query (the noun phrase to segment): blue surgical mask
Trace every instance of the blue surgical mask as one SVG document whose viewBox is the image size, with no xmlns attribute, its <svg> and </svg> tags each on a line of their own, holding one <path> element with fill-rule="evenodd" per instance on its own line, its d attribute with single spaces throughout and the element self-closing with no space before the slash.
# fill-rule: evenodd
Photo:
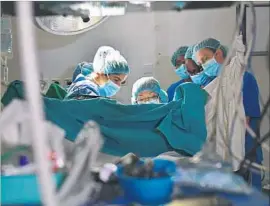
<svg viewBox="0 0 270 206">
<path fill-rule="evenodd" d="M 188 73 L 185 65 L 183 64 L 175 70 L 176 74 L 182 79 L 186 79 L 189 78 L 189 73 Z"/>
<path fill-rule="evenodd" d="M 213 58 L 209 60 L 203 64 L 202 63 L 203 70 L 204 68 L 204 73 L 210 77 L 214 77 L 219 75 L 221 67 L 221 64 L 220 64 L 216 61 L 214 57 Z"/>
<path fill-rule="evenodd" d="M 208 85 L 211 81 L 215 79 L 215 77 L 210 77 L 205 74 L 203 75 L 206 77 L 202 78 L 201 85 L 202 86 L 204 87 Z"/>
<path fill-rule="evenodd" d="M 203 72 L 201 72 L 195 75 L 191 76 L 190 76 L 192 80 L 192 82 L 199 85 L 203 85 L 208 79 L 209 77 Z"/>
<path fill-rule="evenodd" d="M 107 80 L 109 81 L 104 84 L 105 85 L 100 86 L 99 91 L 101 96 L 109 97 L 113 96 L 120 90 L 120 86 L 119 86 L 112 81 L 111 80 Z"/>
</svg>

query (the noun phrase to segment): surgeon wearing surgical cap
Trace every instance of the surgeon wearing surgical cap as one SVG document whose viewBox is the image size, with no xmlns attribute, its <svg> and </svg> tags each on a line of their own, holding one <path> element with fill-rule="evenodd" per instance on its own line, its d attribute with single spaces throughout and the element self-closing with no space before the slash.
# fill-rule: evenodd
<svg viewBox="0 0 270 206">
<path fill-rule="evenodd" d="M 200 85 L 202 88 L 212 81 L 215 78 L 211 77 L 208 77 L 203 71 L 202 67 L 197 64 L 195 60 L 194 62 L 194 54 L 193 56 L 194 45 L 189 47 L 185 55 L 185 65 L 184 65 L 193 83 Z"/>
<path fill-rule="evenodd" d="M 185 57 L 184 59 L 187 49 L 188 51 L 188 47 L 186 46 L 181 46 L 180 48 L 176 50 L 172 56 L 171 61 L 171 62 L 175 69 L 175 72 L 180 79 L 178 82 L 172 84 L 167 90 L 168 97 L 169 101 L 172 101 L 174 96 L 175 89 L 181 84 L 187 82 L 191 82 L 190 76 L 189 75 L 186 69 L 185 64 Z"/>
<path fill-rule="evenodd" d="M 120 89 L 121 85 L 125 82 L 130 70 L 128 64 L 126 60 L 120 53 L 121 52 L 114 50 L 113 52 L 109 47 L 109 50 L 106 46 L 105 48 L 101 47 L 97 52 L 94 58 L 93 64 L 94 70 L 92 78 L 99 86 L 99 91 L 101 95 L 101 96 L 110 97 L 114 96 Z"/>
<path fill-rule="evenodd" d="M 197 44 L 194 49 L 196 61 L 203 67 L 204 73 L 210 77 L 217 77 L 221 71 L 221 67 L 224 62 L 227 55 L 227 51 L 226 47 L 222 45 L 218 40 L 212 38 L 208 38 Z M 251 73 L 246 71 L 243 76 L 243 85 L 242 89 L 243 97 L 243 102 L 247 123 L 254 131 L 258 131 L 258 124 L 260 116 L 259 95 L 259 90 L 257 82 L 255 78 Z M 254 140 L 248 132 L 246 132 L 245 143 L 245 152 L 248 153 L 255 144 Z M 261 190 L 261 174 L 252 173 L 251 176 L 251 181 L 253 186 Z M 263 160 L 262 148 L 260 146 L 254 155 L 252 160 L 257 162 L 257 163 L 261 164 Z"/>
<path fill-rule="evenodd" d="M 166 93 L 165 91 L 161 89 L 159 82 L 153 77 L 143 77 L 139 79 L 133 84 L 132 92 L 132 96 L 131 100 L 132 104 L 155 104 L 166 103 L 168 102 L 168 98 Z"/>
<path fill-rule="evenodd" d="M 218 40 L 211 38 L 209 38 L 197 44 L 194 48 L 194 57 L 199 64 L 201 65 L 205 74 L 210 77 L 217 77 L 221 71 L 221 67 L 227 55 L 227 50 L 225 46 L 221 45 L 221 44 Z"/>
<path fill-rule="evenodd" d="M 105 46 L 101 46 L 98 50 L 94 58 L 93 63 L 93 71 L 88 75 L 84 77 L 81 74 L 80 78 L 85 78 L 80 81 L 75 81 L 70 87 L 68 93 L 66 97 L 67 99 L 74 98 L 79 99 L 101 97 L 111 97 L 115 95 L 120 89 L 121 85 L 126 79 L 129 73 L 129 68 L 127 62 L 124 57 L 120 53 L 120 52 L 116 50 L 111 47 Z"/>
</svg>

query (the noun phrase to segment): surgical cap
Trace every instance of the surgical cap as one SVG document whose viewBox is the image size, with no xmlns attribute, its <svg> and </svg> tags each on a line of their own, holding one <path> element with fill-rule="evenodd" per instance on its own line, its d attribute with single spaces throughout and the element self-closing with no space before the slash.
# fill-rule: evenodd
<svg viewBox="0 0 270 206">
<path fill-rule="evenodd" d="M 185 54 L 185 57 L 183 58 L 188 59 L 192 59 L 193 55 L 193 53 L 194 45 L 190 46 L 189 46 Z"/>
<path fill-rule="evenodd" d="M 159 82 L 154 78 L 152 77 L 143 77 L 139 79 L 133 84 L 132 93 L 132 97 L 135 101 L 140 93 L 144 91 L 150 91 L 156 93 L 158 96 L 161 90 Z"/>
<path fill-rule="evenodd" d="M 79 74 L 81 74 L 85 76 L 86 76 L 92 73 L 93 71 L 93 64 L 91 63 L 86 62 L 82 62 L 80 63 L 79 63 L 75 69 L 73 74 L 72 81 L 74 81 Z"/>
<path fill-rule="evenodd" d="M 225 57 L 227 57 L 228 49 L 228 47 L 223 45 L 221 45 L 220 48 L 222 50 L 224 58 Z"/>
<path fill-rule="evenodd" d="M 99 73 L 110 74 L 128 74 L 130 70 L 128 66 L 128 64 L 124 57 L 120 54 L 120 52 L 116 50 L 111 47 L 105 46 L 103 46 L 99 48 L 94 58 L 93 65 L 94 71 Z"/>
<path fill-rule="evenodd" d="M 194 50 L 193 52 L 196 53 L 200 50 L 206 48 L 207 48 L 211 49 L 216 50 L 221 46 L 220 41 L 217 40 L 213 38 L 209 38 L 207 39 L 206 39 L 195 45 Z"/>
<path fill-rule="evenodd" d="M 177 50 L 175 51 L 171 59 L 171 63 L 175 66 L 176 66 L 176 62 L 177 60 L 180 56 L 184 56 L 188 48 L 187 46 L 183 46 L 181 47 Z"/>
<path fill-rule="evenodd" d="M 114 51 L 116 52 L 111 53 L 106 56 L 104 68 L 104 73 L 107 74 L 128 74 L 130 71 L 130 69 L 126 60 L 118 51 Z"/>
<path fill-rule="evenodd" d="M 165 91 L 161 89 L 159 95 L 161 103 L 168 103 L 168 96 L 166 92 Z"/>
</svg>

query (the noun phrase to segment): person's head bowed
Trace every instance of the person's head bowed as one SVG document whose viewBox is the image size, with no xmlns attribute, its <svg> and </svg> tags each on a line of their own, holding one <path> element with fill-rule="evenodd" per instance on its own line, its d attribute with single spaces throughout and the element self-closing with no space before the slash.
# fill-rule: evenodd
<svg viewBox="0 0 270 206">
<path fill-rule="evenodd" d="M 122 84 L 126 79 L 130 71 L 130 69 L 126 60 L 120 53 L 120 52 L 108 46 L 103 46 L 98 49 L 98 50 L 94 58 L 93 63 L 93 69 L 94 71 L 92 77 L 96 84 L 100 85 L 100 92 L 102 96 L 110 97 L 113 96 L 119 91 Z"/>
<path fill-rule="evenodd" d="M 162 90 L 158 81 L 153 77 L 143 77 L 139 79 L 133 84 L 132 92 L 132 96 L 131 100 L 132 104 L 152 104 L 167 103 L 168 101 L 168 97 L 165 91 Z"/>
</svg>

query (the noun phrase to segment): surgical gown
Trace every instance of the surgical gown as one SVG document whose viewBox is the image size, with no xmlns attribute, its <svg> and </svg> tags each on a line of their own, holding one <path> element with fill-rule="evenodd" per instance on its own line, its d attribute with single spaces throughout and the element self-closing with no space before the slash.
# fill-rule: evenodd
<svg viewBox="0 0 270 206">
<path fill-rule="evenodd" d="M 68 99 L 78 98 L 82 96 L 89 97 L 96 97 L 100 96 L 99 89 L 98 85 L 96 84 L 92 81 L 81 74 L 80 73 L 69 88 L 67 92 L 68 92 L 65 98 Z"/>
</svg>

